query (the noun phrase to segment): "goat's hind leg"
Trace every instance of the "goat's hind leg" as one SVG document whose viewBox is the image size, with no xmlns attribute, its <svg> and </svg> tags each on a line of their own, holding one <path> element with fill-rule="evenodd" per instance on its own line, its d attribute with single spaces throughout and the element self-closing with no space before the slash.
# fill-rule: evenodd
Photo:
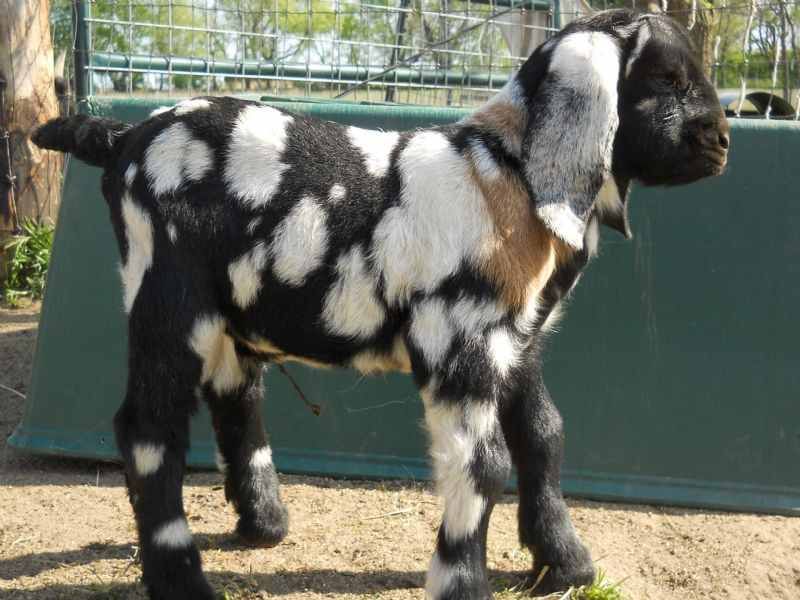
<svg viewBox="0 0 800 600">
<path fill-rule="evenodd" d="M 539 581 L 533 593 L 544 595 L 591 583 L 595 573 L 589 552 L 579 539 L 572 524 L 560 489 L 560 470 L 563 453 L 563 436 L 562 419 L 543 383 L 538 363 L 519 370 L 501 418 L 506 439 L 517 471 L 519 495 L 518 515 L 520 543 L 532 551 L 534 562 L 531 583 Z"/>
<path fill-rule="evenodd" d="M 261 413 L 262 387 L 261 364 L 254 360 L 238 358 L 245 378 L 242 384 L 231 390 L 221 389 L 212 383 L 205 386 L 205 395 L 211 411 L 219 452 L 217 459 L 218 465 L 225 475 L 225 489 L 226 499 L 231 502 L 239 515 L 236 532 L 248 544 L 264 546 L 274 546 L 284 539 L 288 530 L 288 520 L 287 511 L 279 496 L 279 485 L 270 447 L 263 426 Z"/>
<path fill-rule="evenodd" d="M 202 572 L 200 554 L 192 539 L 182 502 L 182 487 L 185 465 L 185 454 L 189 446 L 189 419 L 197 404 L 194 390 L 200 381 L 201 363 L 186 344 L 190 329 L 173 325 L 165 328 L 163 315 L 159 316 L 153 307 L 144 307 L 139 311 L 135 306 L 130 325 L 129 368 L 126 399 L 114 418 L 117 444 L 124 459 L 128 489 L 137 524 L 144 582 L 152 600 L 204 600 L 216 597 Z"/>
</svg>

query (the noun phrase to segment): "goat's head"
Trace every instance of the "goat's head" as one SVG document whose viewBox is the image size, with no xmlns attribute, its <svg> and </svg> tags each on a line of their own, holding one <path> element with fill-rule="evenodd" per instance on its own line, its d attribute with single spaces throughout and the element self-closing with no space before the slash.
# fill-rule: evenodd
<svg viewBox="0 0 800 600">
<path fill-rule="evenodd" d="M 553 232 L 576 248 L 582 247 L 585 224 L 594 210 L 606 224 L 628 233 L 624 201 L 630 181 L 635 180 L 647 185 L 678 185 L 723 172 L 729 143 L 728 126 L 714 89 L 697 62 L 688 34 L 668 16 L 642 14 L 627 10 L 611 10 L 572 23 L 535 51 L 503 94 L 525 113 L 525 130 L 518 149 L 535 201 L 538 215 Z M 607 182 L 615 183 L 620 193 L 609 195 L 598 193 Z"/>
<path fill-rule="evenodd" d="M 627 41 L 627 58 L 619 88 L 619 126 L 614 146 L 614 173 L 638 180 L 647 185 L 673 185 L 687 183 L 722 172 L 726 163 L 729 144 L 729 128 L 714 87 L 707 79 L 693 51 L 692 44 L 685 30 L 668 17 L 660 16 L 639 17 L 637 32 Z"/>
</svg>

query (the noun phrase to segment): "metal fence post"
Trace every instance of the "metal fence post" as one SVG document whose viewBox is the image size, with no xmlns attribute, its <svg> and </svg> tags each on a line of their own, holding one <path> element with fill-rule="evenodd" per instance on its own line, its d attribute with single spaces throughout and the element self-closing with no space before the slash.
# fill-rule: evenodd
<svg viewBox="0 0 800 600">
<path fill-rule="evenodd" d="M 91 15 L 89 4 L 86 0 L 74 0 L 73 5 L 72 18 L 73 28 L 75 34 L 74 58 L 76 103 L 78 107 L 90 96 L 90 82 L 91 74 L 88 69 L 89 61 L 89 33 L 87 20 Z"/>
</svg>

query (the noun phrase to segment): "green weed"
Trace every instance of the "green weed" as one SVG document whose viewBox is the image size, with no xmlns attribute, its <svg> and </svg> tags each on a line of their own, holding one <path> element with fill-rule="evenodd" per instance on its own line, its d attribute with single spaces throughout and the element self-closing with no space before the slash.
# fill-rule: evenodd
<svg viewBox="0 0 800 600">
<path fill-rule="evenodd" d="M 600 569 L 595 582 L 590 585 L 576 588 L 571 588 L 566 591 L 539 598 L 537 600 L 628 600 L 622 591 L 619 583 L 610 583 L 606 581 L 605 573 Z M 497 600 L 521 600 L 531 597 L 531 590 L 514 587 L 502 591 L 496 594 Z"/>
<path fill-rule="evenodd" d="M 4 251 L 9 255 L 6 280 L 3 285 L 2 295 L 3 299 L 9 306 L 18 307 L 21 299 L 26 298 L 33 300 L 42 298 L 44 291 L 47 271 L 50 260 L 54 229 L 51 225 L 39 223 L 31 219 L 25 219 L 21 225 L 22 233 L 14 236 L 5 244 Z"/>
</svg>

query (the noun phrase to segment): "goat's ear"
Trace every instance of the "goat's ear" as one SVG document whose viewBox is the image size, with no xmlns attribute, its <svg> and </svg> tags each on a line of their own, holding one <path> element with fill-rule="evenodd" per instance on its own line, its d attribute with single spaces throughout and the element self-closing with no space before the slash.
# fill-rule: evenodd
<svg viewBox="0 0 800 600">
<path fill-rule="evenodd" d="M 576 249 L 582 249 L 586 225 L 599 191 L 610 175 L 613 142 L 618 126 L 617 89 L 620 72 L 620 47 L 612 35 L 595 31 L 577 31 L 555 39 L 544 46 L 541 53 L 530 58 L 539 63 L 537 68 L 523 68 L 520 72 L 521 83 L 526 92 L 529 115 L 522 158 L 526 163 L 526 175 L 532 190 L 538 216 L 555 235 Z M 525 81 L 526 73 L 538 75 L 538 81 Z"/>
</svg>

